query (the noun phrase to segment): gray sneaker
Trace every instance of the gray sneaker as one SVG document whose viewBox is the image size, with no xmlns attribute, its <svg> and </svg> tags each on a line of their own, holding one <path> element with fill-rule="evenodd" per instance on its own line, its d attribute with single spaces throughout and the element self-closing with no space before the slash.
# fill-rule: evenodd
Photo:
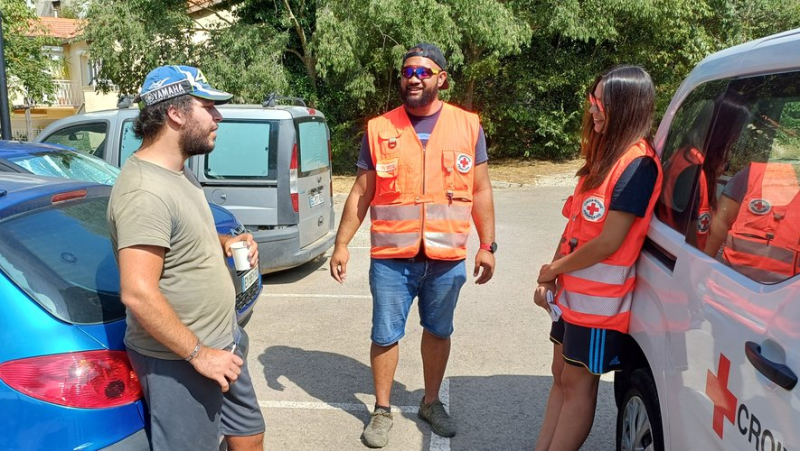
<svg viewBox="0 0 800 451">
<path fill-rule="evenodd" d="M 430 424 L 433 432 L 444 437 L 452 437 L 456 435 L 456 427 L 454 422 L 445 409 L 444 405 L 441 401 L 437 400 L 429 404 L 424 404 L 424 397 L 420 404 L 418 415 L 419 417 Z"/>
<path fill-rule="evenodd" d="M 389 432 L 393 424 L 393 417 L 391 412 L 390 412 L 380 410 L 375 412 L 371 413 L 371 418 L 369 423 L 366 427 L 363 434 L 363 438 L 366 445 L 371 448 L 381 448 L 387 445 L 389 440 Z"/>
</svg>

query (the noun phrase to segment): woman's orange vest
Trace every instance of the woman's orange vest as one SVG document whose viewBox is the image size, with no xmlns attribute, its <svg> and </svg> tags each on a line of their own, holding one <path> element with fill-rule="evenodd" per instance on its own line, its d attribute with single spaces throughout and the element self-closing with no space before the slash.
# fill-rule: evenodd
<svg viewBox="0 0 800 451">
<path fill-rule="evenodd" d="M 766 283 L 781 281 L 800 273 L 800 188 L 795 170 L 791 164 L 781 163 L 751 163 L 746 194 L 742 200 L 736 220 L 728 233 L 722 257 L 736 270 L 755 280 Z"/>
<path fill-rule="evenodd" d="M 682 212 L 682 209 L 691 205 L 691 199 L 686 199 L 689 203 L 684 206 L 675 205 L 675 187 L 681 174 L 688 168 L 696 167 L 699 172 L 698 196 L 699 204 L 693 207 L 697 209 L 697 219 L 695 232 L 696 245 L 702 252 L 705 248 L 711 223 L 711 214 L 707 186 L 706 176 L 702 168 L 705 156 L 695 147 L 680 148 L 664 166 L 664 184 L 661 196 L 663 208 L 659 210 L 659 217 L 676 229 L 678 220 L 674 218 L 677 212 Z"/>
<path fill-rule="evenodd" d="M 424 148 L 402 106 L 369 121 L 368 134 L 371 155 L 376 171 L 376 191 L 370 207 L 371 219 L 371 256 L 378 259 L 397 258 L 410 258 L 417 255 L 423 240 L 425 253 L 430 259 L 445 260 L 458 260 L 466 258 L 466 246 L 469 233 L 472 208 L 475 153 L 480 128 L 478 116 L 444 103 L 435 127 Z"/>
<path fill-rule="evenodd" d="M 646 156 L 654 159 L 658 168 L 658 177 L 644 217 L 635 218 L 625 240 L 620 248 L 606 259 L 589 267 L 560 275 L 558 303 L 562 310 L 564 320 L 575 325 L 616 330 L 624 333 L 628 332 L 632 292 L 635 282 L 635 265 L 645 238 L 655 205 L 661 191 L 662 173 L 658 158 L 645 140 L 641 140 L 628 149 L 615 164 L 602 184 L 596 188 L 581 192 L 585 177 L 580 179 L 573 195 L 568 199 L 563 211 L 568 219 L 561 246 L 561 255 L 566 255 L 598 236 L 603 229 L 616 183 L 630 163 L 637 158 Z"/>
</svg>

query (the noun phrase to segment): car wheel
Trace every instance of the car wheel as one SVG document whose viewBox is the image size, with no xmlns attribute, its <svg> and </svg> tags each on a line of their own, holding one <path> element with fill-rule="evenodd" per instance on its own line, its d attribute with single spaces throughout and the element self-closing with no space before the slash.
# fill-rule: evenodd
<svg viewBox="0 0 800 451">
<path fill-rule="evenodd" d="M 662 426 L 659 402 L 654 380 L 648 371 L 643 369 L 637 369 L 632 372 L 618 412 L 617 423 L 617 451 L 664 451 Z"/>
</svg>

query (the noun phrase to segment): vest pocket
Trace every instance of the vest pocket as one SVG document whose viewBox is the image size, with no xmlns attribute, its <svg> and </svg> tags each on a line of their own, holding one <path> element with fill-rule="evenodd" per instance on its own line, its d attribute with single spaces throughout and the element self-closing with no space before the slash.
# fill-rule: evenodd
<svg viewBox="0 0 800 451">
<path fill-rule="evenodd" d="M 376 191 L 377 196 L 396 196 L 400 194 L 400 188 L 398 185 L 398 172 L 399 158 L 394 158 L 392 159 L 383 159 L 377 162 L 375 166 L 376 170 Z"/>
<path fill-rule="evenodd" d="M 454 198 L 470 201 L 472 200 L 472 183 L 474 159 L 472 155 L 452 150 L 442 150 L 442 164 L 444 172 L 444 189 L 446 193 L 453 193 Z"/>
</svg>

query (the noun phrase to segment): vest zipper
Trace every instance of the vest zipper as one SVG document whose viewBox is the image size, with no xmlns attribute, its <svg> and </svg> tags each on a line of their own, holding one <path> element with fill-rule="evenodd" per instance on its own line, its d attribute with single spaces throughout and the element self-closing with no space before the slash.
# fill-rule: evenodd
<svg viewBox="0 0 800 451">
<path fill-rule="evenodd" d="M 422 148 L 423 152 L 422 157 L 423 161 L 422 162 L 423 187 L 422 195 L 426 195 L 426 179 L 425 174 L 426 170 L 425 166 L 426 158 L 426 145 L 423 145 Z"/>
</svg>

